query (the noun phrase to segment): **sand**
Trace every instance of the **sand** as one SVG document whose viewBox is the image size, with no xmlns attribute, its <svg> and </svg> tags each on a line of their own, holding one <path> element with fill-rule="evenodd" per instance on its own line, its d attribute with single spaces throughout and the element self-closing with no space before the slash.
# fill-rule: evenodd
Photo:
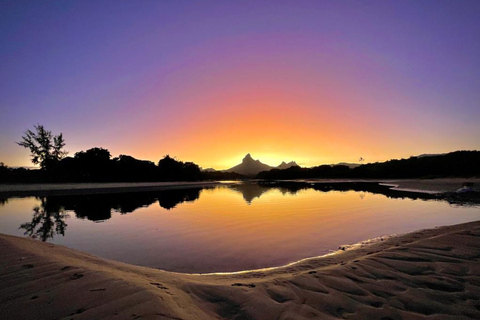
<svg viewBox="0 0 480 320">
<path fill-rule="evenodd" d="M 182 181 L 178 182 L 121 182 L 105 183 L 101 182 L 97 183 L 51 183 L 29 184 L 0 184 L 0 196 L 42 196 L 59 195 L 111 193 L 132 192 L 155 191 L 159 190 L 183 188 L 208 187 L 220 184 L 220 182 L 214 181 L 197 181 L 191 182 Z"/>
<path fill-rule="evenodd" d="M 392 180 L 379 180 L 379 182 L 384 184 L 393 186 L 391 190 L 407 191 L 433 193 L 454 192 L 461 188 L 464 182 L 470 182 L 475 185 L 471 188 L 477 191 L 480 191 L 480 178 L 439 178 L 437 179 L 414 179 Z"/>
<path fill-rule="evenodd" d="M 480 222 L 463 224 L 421 231 L 387 239 L 350 251 L 340 251 L 332 255 L 309 259 L 287 267 L 232 274 L 189 275 L 130 265 L 100 258 L 65 247 L 13 236 L 0 235 L 0 319 L 313 319 L 480 319 Z"/>
</svg>

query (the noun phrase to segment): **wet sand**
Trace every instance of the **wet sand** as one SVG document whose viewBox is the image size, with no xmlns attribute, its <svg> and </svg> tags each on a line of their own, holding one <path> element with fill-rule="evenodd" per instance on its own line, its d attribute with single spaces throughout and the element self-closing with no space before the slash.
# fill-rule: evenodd
<svg viewBox="0 0 480 320">
<path fill-rule="evenodd" d="M 340 251 L 332 255 L 309 259 L 287 267 L 232 274 L 191 275 L 174 273 L 126 264 L 100 258 L 65 247 L 13 236 L 0 235 L 0 319 L 7 319 L 314 319 L 480 319 L 480 221 L 464 224 L 420 231 L 374 243 L 355 250 Z"/>
<path fill-rule="evenodd" d="M 454 192 L 461 188 L 464 182 L 470 182 L 475 185 L 471 188 L 477 191 L 480 191 L 480 178 L 439 178 L 437 179 L 414 179 L 392 180 L 379 180 L 379 182 L 388 185 L 393 185 L 392 190 L 407 191 L 422 192 L 433 193 Z"/>
<path fill-rule="evenodd" d="M 51 183 L 29 184 L 0 184 L 0 196 L 39 196 L 62 195 L 85 194 L 114 193 L 133 192 L 154 191 L 170 189 L 205 187 L 214 186 L 222 183 L 215 181 L 205 181 L 183 182 L 125 182 L 103 183 Z"/>
</svg>

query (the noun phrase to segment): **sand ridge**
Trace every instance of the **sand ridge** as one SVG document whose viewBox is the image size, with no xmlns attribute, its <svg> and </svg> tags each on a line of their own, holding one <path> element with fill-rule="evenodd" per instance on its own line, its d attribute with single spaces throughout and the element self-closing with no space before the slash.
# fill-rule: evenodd
<svg viewBox="0 0 480 320">
<path fill-rule="evenodd" d="M 97 257 L 61 246 L 13 236 L 0 235 L 0 318 L 7 319 L 309 319 L 480 319 L 480 221 L 464 224 L 420 231 L 382 241 L 357 249 L 328 256 L 309 259 L 287 267 L 236 274 L 188 275 L 130 265 Z"/>
</svg>

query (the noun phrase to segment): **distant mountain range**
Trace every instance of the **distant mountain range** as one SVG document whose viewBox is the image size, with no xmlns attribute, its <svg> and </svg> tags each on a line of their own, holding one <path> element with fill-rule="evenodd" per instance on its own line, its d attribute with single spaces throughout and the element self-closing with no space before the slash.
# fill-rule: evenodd
<svg viewBox="0 0 480 320">
<path fill-rule="evenodd" d="M 248 176 L 254 176 L 263 171 L 268 171 L 272 169 L 287 169 L 294 166 L 299 166 L 294 160 L 288 163 L 283 162 L 277 167 L 270 166 L 252 158 L 250 154 L 247 154 L 243 159 L 241 163 L 227 170 L 222 170 L 225 172 L 234 172 Z"/>
</svg>

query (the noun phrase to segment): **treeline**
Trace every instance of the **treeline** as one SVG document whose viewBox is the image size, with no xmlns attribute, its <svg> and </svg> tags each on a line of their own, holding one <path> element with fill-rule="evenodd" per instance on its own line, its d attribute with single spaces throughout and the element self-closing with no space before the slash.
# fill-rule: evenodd
<svg viewBox="0 0 480 320">
<path fill-rule="evenodd" d="M 342 165 L 331 166 L 329 165 L 323 165 L 311 168 L 292 167 L 284 170 L 277 169 L 261 172 L 256 177 L 260 179 L 288 179 L 323 178 L 362 178 L 385 179 L 395 178 L 399 179 L 410 178 L 462 177 L 480 176 L 480 151 L 457 151 L 442 155 L 418 157 L 412 157 L 408 159 L 392 160 L 380 163 L 375 163 L 367 164 L 352 168 Z"/>
<path fill-rule="evenodd" d="M 238 179 L 244 176 L 234 173 L 212 172 L 203 172 L 198 165 L 192 162 L 183 162 L 167 155 L 156 163 L 149 161 L 136 159 L 128 155 L 123 155 L 113 158 L 107 149 L 95 147 L 88 150 L 75 153 L 74 157 L 66 157 L 60 160 L 52 162 L 44 169 L 32 170 L 21 168 L 10 168 L 0 163 L 0 182 L 6 183 L 31 182 L 145 182 L 178 181 L 221 180 Z"/>
</svg>

